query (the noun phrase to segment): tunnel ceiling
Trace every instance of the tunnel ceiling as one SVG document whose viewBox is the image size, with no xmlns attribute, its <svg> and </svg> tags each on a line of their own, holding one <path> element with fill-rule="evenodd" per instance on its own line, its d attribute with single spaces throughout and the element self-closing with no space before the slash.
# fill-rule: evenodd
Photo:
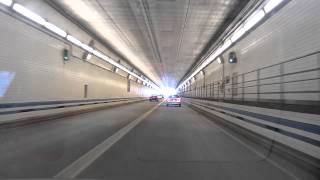
<svg viewBox="0 0 320 180">
<path fill-rule="evenodd" d="M 137 67 L 141 71 L 158 84 L 166 86 L 175 87 L 184 76 L 190 68 L 201 56 L 205 50 L 226 27 L 250 0 L 53 0 L 58 7 L 88 30 L 95 34 L 117 52 Z"/>
</svg>

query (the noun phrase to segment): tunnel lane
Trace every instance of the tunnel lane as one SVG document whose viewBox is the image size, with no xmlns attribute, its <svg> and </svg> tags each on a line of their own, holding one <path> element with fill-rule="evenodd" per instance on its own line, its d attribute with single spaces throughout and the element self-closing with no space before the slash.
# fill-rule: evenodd
<svg viewBox="0 0 320 180">
<path fill-rule="evenodd" d="M 14 128 L 4 128 L 0 129 L 0 178 L 26 178 L 24 177 L 37 178 L 52 177 L 58 173 L 61 169 L 67 166 L 94 147 L 142 114 L 156 105 L 153 103 L 146 103 L 142 102 L 134 105 L 127 105 L 119 107 L 68 117 L 61 119 L 32 124 Z"/>
<path fill-rule="evenodd" d="M 132 105 L 127 105 L 111 109 L 88 113 L 66 118 L 9 129 L 2 129 L 0 133 L 1 143 L 5 145 L 0 147 L 0 167 L 0 177 L 13 178 L 27 177 L 32 178 L 68 178 L 72 177 L 81 178 L 140 179 L 246 179 L 298 179 L 294 175 L 285 169 L 265 160 L 263 155 L 223 130 L 219 125 L 191 109 L 185 103 L 181 107 L 166 107 L 164 103 L 157 107 L 157 103 L 143 102 Z M 69 172 L 68 167 L 90 152 L 96 153 L 94 149 L 124 128 L 138 119 L 139 121 L 133 129 L 119 138 L 108 148 L 100 152 L 92 162 L 85 162 L 79 170 Z"/>
<path fill-rule="evenodd" d="M 133 130 L 93 163 L 90 167 L 84 170 L 78 177 L 83 178 L 137 179 L 223 179 L 295 179 L 292 174 L 287 172 L 271 163 L 264 161 L 264 157 L 257 153 L 247 146 L 231 137 L 218 127 L 218 125 L 192 110 L 184 104 L 182 108 L 176 107 L 166 107 L 163 105 L 147 118 Z"/>
</svg>

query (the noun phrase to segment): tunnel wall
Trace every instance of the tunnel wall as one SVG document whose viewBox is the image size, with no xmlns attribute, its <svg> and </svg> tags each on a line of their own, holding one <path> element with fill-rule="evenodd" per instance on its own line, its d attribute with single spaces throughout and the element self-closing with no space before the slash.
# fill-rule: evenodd
<svg viewBox="0 0 320 180">
<path fill-rule="evenodd" d="M 141 84 L 131 80 L 130 85 L 130 92 L 127 91 L 127 74 L 120 70 L 116 73 L 112 72 L 112 66 L 109 64 L 93 56 L 91 60 L 87 61 L 82 60 L 83 50 L 48 32 L 43 31 L 43 28 L 29 22 L 20 17 L 16 17 L 9 13 L 0 12 L 1 30 L 1 41 L 0 72 L 2 77 L 2 81 L 0 103 L 39 101 L 73 100 L 90 99 L 120 98 L 127 97 L 138 97 L 147 95 L 148 89 Z M 42 16 L 49 19 L 53 23 L 66 30 L 71 34 L 79 39 L 83 42 L 87 43 L 94 38 L 91 37 L 77 26 L 66 19 L 52 8 L 42 1 L 22 1 L 23 5 Z M 94 47 L 116 59 L 119 59 L 98 42 L 96 40 Z M 63 61 L 63 49 L 68 49 L 71 55 L 68 61 Z M 87 85 L 87 93 L 85 93 L 85 85 Z"/>
<path fill-rule="evenodd" d="M 239 41 L 222 55 L 225 64 L 220 64 L 215 61 L 205 68 L 204 73 L 199 73 L 189 86 L 184 88 L 182 94 L 186 97 L 190 97 L 186 101 L 193 103 L 228 121 L 254 132 L 262 135 L 319 159 L 320 147 L 320 58 L 319 48 L 320 44 L 320 23 L 317 19 L 320 14 L 320 1 L 306 1 L 292 0 L 281 9 Z M 239 61 L 234 64 L 228 63 L 228 56 L 230 52 L 235 52 Z"/>
<path fill-rule="evenodd" d="M 20 123 L 29 123 L 34 121 L 51 119 L 86 112 L 93 110 L 141 101 L 150 94 L 151 90 L 139 83 L 134 78 L 130 77 L 130 91 L 128 91 L 128 84 L 127 73 L 121 70 L 114 71 L 114 67 L 106 62 L 94 56 L 89 60 L 83 60 L 84 51 L 78 47 L 73 45 L 65 39 L 61 38 L 40 26 L 15 13 L 11 9 L 1 6 L 0 17 L 1 26 L 0 41 L 1 54 L 0 57 L 0 125 L 4 125 Z M 106 54 L 112 58 L 118 60 L 119 58 L 78 26 L 67 19 L 50 6 L 43 1 L 29 1 L 21 0 L 20 3 L 32 11 L 47 19 L 81 41 L 87 44 L 94 39 L 94 48 Z M 70 55 L 68 61 L 63 61 L 63 50 L 68 49 Z M 129 68 L 127 64 L 121 61 L 121 64 Z"/>
<path fill-rule="evenodd" d="M 221 99 L 237 101 L 253 101 L 300 105 L 309 105 L 320 106 L 320 96 L 320 55 L 319 51 L 320 43 L 320 33 L 319 35 L 320 23 L 316 19 L 320 14 L 318 10 L 320 6 L 320 2 L 312 1 L 305 2 L 293 0 L 251 32 L 223 54 L 224 64 L 219 64 L 215 61 L 204 70 L 205 76 L 200 73 L 196 76 L 196 82 L 192 83 L 192 89 L 185 92 L 186 96 L 209 97 L 216 99 Z M 234 64 L 228 63 L 228 56 L 230 52 L 235 52 L 237 56 L 238 62 Z"/>
</svg>

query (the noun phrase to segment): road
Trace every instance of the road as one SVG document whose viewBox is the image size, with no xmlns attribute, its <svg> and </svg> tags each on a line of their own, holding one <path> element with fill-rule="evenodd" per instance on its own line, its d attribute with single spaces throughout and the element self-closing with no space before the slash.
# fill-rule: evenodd
<svg viewBox="0 0 320 180">
<path fill-rule="evenodd" d="M 182 107 L 168 107 L 161 105 L 118 141 L 80 172 L 76 177 L 81 178 L 132 179 L 167 179 L 199 180 L 204 179 L 247 179 L 272 180 L 294 179 L 282 169 L 267 161 L 261 156 L 246 145 L 228 134 L 216 124 L 183 104 Z M 0 130 L 0 178 L 52 178 L 71 164 L 105 140 L 155 106 L 157 103 L 143 102 L 64 118 L 30 125 Z"/>
</svg>

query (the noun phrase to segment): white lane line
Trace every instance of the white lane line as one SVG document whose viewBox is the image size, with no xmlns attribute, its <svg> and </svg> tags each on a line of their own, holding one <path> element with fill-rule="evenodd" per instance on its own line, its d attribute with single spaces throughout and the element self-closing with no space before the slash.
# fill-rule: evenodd
<svg viewBox="0 0 320 180">
<path fill-rule="evenodd" d="M 154 107 L 140 116 L 138 118 L 131 122 L 101 143 L 96 146 L 71 164 L 62 170 L 56 175 L 55 174 L 54 178 L 74 178 L 78 175 L 85 169 L 90 166 L 93 162 L 109 149 L 117 142 L 129 132 L 143 120 L 159 107 L 161 103 L 160 103 Z"/>
</svg>

